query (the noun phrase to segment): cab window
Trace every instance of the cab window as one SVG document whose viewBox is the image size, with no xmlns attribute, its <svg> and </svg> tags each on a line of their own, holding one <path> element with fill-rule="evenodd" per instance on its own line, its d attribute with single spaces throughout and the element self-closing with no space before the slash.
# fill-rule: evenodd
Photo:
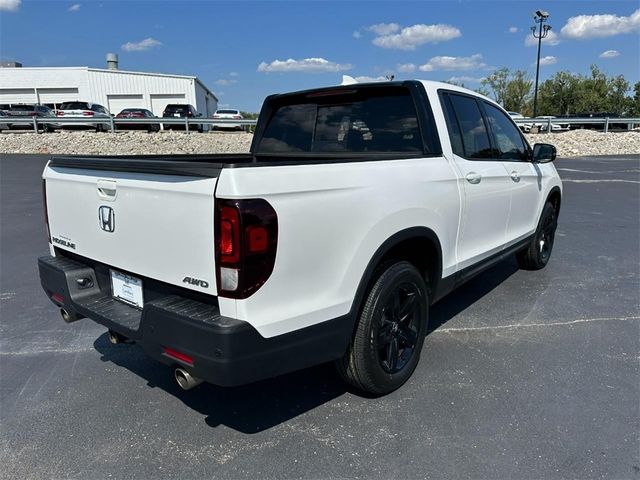
<svg viewBox="0 0 640 480">
<path fill-rule="evenodd" d="M 507 116 L 500 110 L 491 104 L 484 102 L 485 113 L 493 136 L 495 148 L 497 151 L 495 156 L 501 160 L 514 161 L 528 161 L 528 150 L 523 140 L 519 130 Z"/>
</svg>

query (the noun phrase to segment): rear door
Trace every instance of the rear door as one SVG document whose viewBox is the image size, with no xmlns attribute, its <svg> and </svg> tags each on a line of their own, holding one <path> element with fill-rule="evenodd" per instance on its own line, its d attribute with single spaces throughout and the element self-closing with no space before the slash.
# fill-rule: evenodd
<svg viewBox="0 0 640 480">
<path fill-rule="evenodd" d="M 509 215 L 511 181 L 501 162 L 493 159 L 492 149 L 488 129 L 479 104 L 475 97 L 468 95 L 451 92 L 441 92 L 441 99 L 451 142 L 453 159 L 458 171 L 459 181 L 464 194 L 463 211 L 458 242 L 458 269 L 465 268 L 501 250 L 505 244 L 507 223 Z"/>
<path fill-rule="evenodd" d="M 115 171 L 57 166 L 55 157 L 45 172 L 46 190 L 50 231 L 54 246 L 105 264 L 124 272 L 211 294 L 216 292 L 214 256 L 214 195 L 217 179 L 210 177 Z M 186 283 L 185 278 L 195 280 Z"/>
<path fill-rule="evenodd" d="M 536 229 L 538 211 L 542 194 L 542 175 L 538 166 L 529 160 L 529 150 L 518 128 L 505 113 L 495 106 L 483 101 L 485 114 L 491 130 L 495 147 L 494 151 L 496 159 L 501 162 L 510 180 L 511 206 L 507 228 L 506 239 L 507 243 L 512 243 L 532 233 Z"/>
</svg>

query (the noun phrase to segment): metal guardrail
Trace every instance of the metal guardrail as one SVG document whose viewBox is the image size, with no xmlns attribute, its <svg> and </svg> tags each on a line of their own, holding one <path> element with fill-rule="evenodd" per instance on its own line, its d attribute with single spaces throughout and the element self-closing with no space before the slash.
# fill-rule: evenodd
<svg viewBox="0 0 640 480">
<path fill-rule="evenodd" d="M 626 124 L 628 130 L 634 129 L 634 125 L 640 125 L 640 118 L 636 117 L 628 118 L 602 117 L 601 118 L 588 117 L 584 118 L 522 118 L 514 119 L 515 123 L 519 125 L 528 125 L 540 127 L 545 127 L 544 133 L 552 132 L 552 124 L 566 124 L 570 126 L 577 125 L 603 125 L 603 131 L 607 133 L 611 124 Z"/>
<path fill-rule="evenodd" d="M 75 117 L 8 117 L 0 117 L 0 124 L 23 125 L 32 125 L 35 132 L 39 132 L 39 127 L 46 125 L 63 126 L 67 124 L 93 126 L 97 124 L 106 125 L 111 132 L 115 132 L 117 125 L 153 124 L 162 125 L 174 125 L 183 126 L 187 134 L 202 125 L 222 126 L 226 124 L 247 126 L 251 132 L 256 124 L 256 120 L 215 119 L 198 117 L 194 118 L 178 118 L 174 117 L 158 118 L 127 118 Z M 626 124 L 629 130 L 633 129 L 635 125 L 640 125 L 640 117 L 626 118 L 619 118 L 606 117 L 602 118 L 523 118 L 514 119 L 516 124 L 543 127 L 545 133 L 553 132 L 552 124 L 585 125 L 603 125 L 603 131 L 608 133 L 610 125 Z"/>
<path fill-rule="evenodd" d="M 32 125 L 34 132 L 38 133 L 41 128 L 47 125 L 52 125 L 56 127 L 64 126 L 65 124 L 78 125 L 85 125 L 89 127 L 97 125 L 103 125 L 108 126 L 108 130 L 115 133 L 117 125 L 133 125 L 137 124 L 148 125 L 175 125 L 184 127 L 187 133 L 194 131 L 203 125 L 207 125 L 224 127 L 224 124 L 248 126 L 250 131 L 256 126 L 256 120 L 217 119 L 196 117 L 192 118 L 187 117 L 183 118 L 172 117 L 160 118 L 161 117 L 150 118 L 78 117 L 0 117 L 0 124 L 19 125 Z"/>
</svg>

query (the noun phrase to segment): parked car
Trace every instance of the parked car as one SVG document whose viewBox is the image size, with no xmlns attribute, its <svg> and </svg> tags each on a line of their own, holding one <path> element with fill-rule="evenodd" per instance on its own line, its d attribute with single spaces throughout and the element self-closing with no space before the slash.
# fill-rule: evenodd
<svg viewBox="0 0 640 480">
<path fill-rule="evenodd" d="M 531 124 L 529 123 L 517 123 L 517 124 L 521 131 L 525 133 L 529 133 L 531 128 Z M 511 111 L 506 112 L 515 120 L 522 120 L 528 118 L 526 117 L 520 113 Z"/>
<path fill-rule="evenodd" d="M 196 108 L 189 104 L 168 104 L 163 111 L 163 118 L 173 117 L 178 118 L 194 118 L 201 117 L 201 114 L 197 112 Z M 187 128 L 182 124 L 164 124 L 164 130 L 184 130 Z M 195 124 L 189 123 L 189 130 L 203 132 L 204 129 L 202 124 Z"/>
<path fill-rule="evenodd" d="M 63 102 L 55 113 L 58 118 L 77 118 L 103 120 L 111 120 L 111 115 L 107 108 L 101 105 L 95 103 L 80 101 Z M 60 128 L 93 128 L 98 132 L 109 130 L 109 122 L 104 121 L 93 123 L 59 123 Z"/>
<path fill-rule="evenodd" d="M 150 110 L 139 108 L 129 108 L 123 110 L 114 117 L 117 119 L 133 119 L 158 118 Z M 119 130 L 134 129 L 143 129 L 149 132 L 158 132 L 160 129 L 160 123 L 118 123 L 114 126 Z"/>
<path fill-rule="evenodd" d="M 35 104 L 13 104 L 4 110 L 8 117 L 13 118 L 30 118 L 35 117 L 44 119 L 55 118 L 55 115 L 51 109 L 43 105 Z M 32 123 L 11 123 L 10 129 L 33 130 L 34 127 Z M 53 132 L 55 127 L 54 123 L 38 123 L 38 130 L 42 130 L 44 132 Z"/>
<path fill-rule="evenodd" d="M 8 118 L 8 114 L 7 114 L 2 110 L 0 110 L 0 131 L 4 130 L 8 130 L 12 127 L 10 123 L 6 123 Z"/>
<path fill-rule="evenodd" d="M 570 129 L 569 123 L 564 123 L 560 124 L 556 123 L 551 123 L 551 132 L 559 132 L 566 131 Z M 548 122 L 544 121 L 542 122 L 536 122 L 531 126 L 537 126 L 539 129 L 539 131 L 546 131 L 548 127 Z M 556 116 L 546 116 L 542 115 L 544 116 L 539 116 L 535 119 L 540 119 L 544 120 L 549 119 L 556 119 Z"/>
<path fill-rule="evenodd" d="M 244 118 L 241 114 L 239 110 L 233 109 L 220 109 L 215 112 L 213 116 L 214 119 L 229 120 L 243 120 Z M 244 125 L 239 123 L 229 123 L 225 122 L 223 123 L 214 123 L 212 126 L 213 129 L 228 129 L 241 130 L 241 131 L 245 129 Z"/>
<path fill-rule="evenodd" d="M 204 381 L 225 386 L 240 385 L 333 360 L 346 383 L 375 396 L 393 391 L 409 379 L 417 365 L 428 329 L 429 306 L 475 275 L 514 254 L 521 269 L 543 269 L 550 260 L 561 203 L 562 183 L 554 166 L 555 148 L 547 143 L 531 146 L 506 112 L 497 103 L 468 89 L 426 80 L 341 86 L 268 96 L 265 101 L 249 154 L 101 157 L 53 156 L 42 174 L 50 254 L 38 259 L 41 285 L 67 323 L 87 317 L 107 327 L 112 344 L 134 340 L 150 356 L 171 367 L 178 385 L 187 390 Z"/>
</svg>

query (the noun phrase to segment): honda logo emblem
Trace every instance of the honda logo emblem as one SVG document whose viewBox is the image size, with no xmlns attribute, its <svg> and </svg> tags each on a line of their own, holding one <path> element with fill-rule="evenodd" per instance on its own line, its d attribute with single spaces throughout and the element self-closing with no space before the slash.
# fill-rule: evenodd
<svg viewBox="0 0 640 480">
<path fill-rule="evenodd" d="M 99 207 L 98 213 L 99 219 L 99 225 L 101 229 L 107 232 L 114 232 L 115 228 L 115 214 L 112 208 L 104 205 Z"/>
</svg>

